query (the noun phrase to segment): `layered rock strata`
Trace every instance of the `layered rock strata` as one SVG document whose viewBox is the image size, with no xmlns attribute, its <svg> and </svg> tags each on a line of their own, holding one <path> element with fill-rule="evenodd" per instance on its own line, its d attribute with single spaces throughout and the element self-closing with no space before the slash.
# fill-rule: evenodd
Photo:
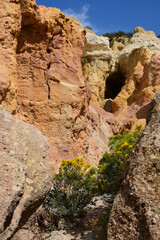
<svg viewBox="0 0 160 240">
<path fill-rule="evenodd" d="M 120 191 L 116 197 L 113 206 L 108 226 L 108 240 L 125 239 L 155 240 L 159 239 L 160 233 L 160 184 L 160 134 L 159 136 L 160 128 L 160 94 L 159 92 L 151 103 L 151 114 L 148 120 L 148 123 L 140 138 L 140 139 L 132 155 L 129 160 L 129 162 L 124 174 Z"/>
<path fill-rule="evenodd" d="M 51 174 L 48 163 L 49 159 L 49 145 L 47 140 L 35 127 L 16 119 L 4 108 L 0 108 L 0 173 L 0 182 L 1 186 L 0 191 L 1 200 L 0 215 L 0 239 L 5 240 L 12 239 L 15 233 L 27 222 L 30 217 L 42 203 L 47 193 L 51 187 Z M 24 239 L 22 235 L 20 239 Z"/>
<path fill-rule="evenodd" d="M 81 54 L 82 56 L 85 40 L 85 34 L 79 30 L 75 24 L 65 15 L 55 8 L 38 7 L 33 0 L 15 1 L 8 0 L 6 1 L 1 1 L 1 23 L 2 27 L 0 52 L 1 56 L 1 62 L 6 64 L 1 69 L 1 105 L 7 108 L 18 118 L 34 125 L 49 139 L 50 147 L 50 161 L 53 169 L 57 169 L 61 159 L 66 158 L 84 157 L 89 162 L 95 165 L 107 147 L 108 138 L 112 133 L 108 124 L 101 114 L 101 110 L 97 114 L 89 104 L 90 98 L 90 91 L 81 70 Z"/>
</svg>

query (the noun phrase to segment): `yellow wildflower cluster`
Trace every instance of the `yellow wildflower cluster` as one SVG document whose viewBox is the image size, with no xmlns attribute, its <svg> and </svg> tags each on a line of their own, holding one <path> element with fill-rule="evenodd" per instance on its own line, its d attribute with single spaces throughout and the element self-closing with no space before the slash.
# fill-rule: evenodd
<svg viewBox="0 0 160 240">
<path fill-rule="evenodd" d="M 117 151 L 117 155 L 121 155 L 122 153 L 122 151 Z"/>
<path fill-rule="evenodd" d="M 62 160 L 62 162 L 60 168 L 61 169 L 69 166 L 73 167 L 71 166 L 75 167 L 82 168 L 82 167 L 84 164 L 84 159 L 82 158 L 76 158 L 76 159 Z"/>
<path fill-rule="evenodd" d="M 125 141 L 121 146 L 121 148 L 128 146 L 129 144 Z"/>
<path fill-rule="evenodd" d="M 99 183 L 101 184 L 102 183 L 102 179 L 98 179 Z"/>
<path fill-rule="evenodd" d="M 127 134 L 131 131 L 129 129 L 125 129 L 123 133 L 123 135 Z"/>
<path fill-rule="evenodd" d="M 84 165 L 85 169 L 87 169 L 91 167 L 91 165 L 90 164 L 86 164 Z"/>
</svg>

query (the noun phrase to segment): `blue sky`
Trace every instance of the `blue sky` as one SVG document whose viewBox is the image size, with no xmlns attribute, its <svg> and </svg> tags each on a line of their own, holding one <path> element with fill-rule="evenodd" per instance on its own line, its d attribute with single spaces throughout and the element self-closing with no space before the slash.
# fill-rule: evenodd
<svg viewBox="0 0 160 240">
<path fill-rule="evenodd" d="M 158 35 L 160 35 L 160 0 L 100 0 L 36 0 L 37 5 L 44 5 L 48 7 L 53 7 L 60 8 L 62 12 L 72 16 L 77 17 L 81 21 L 84 26 L 88 25 L 92 27 L 94 31 L 98 34 L 103 34 L 107 32 L 111 32 L 121 30 L 127 32 L 132 31 L 137 26 L 141 26 L 147 30 L 152 30 Z"/>
</svg>

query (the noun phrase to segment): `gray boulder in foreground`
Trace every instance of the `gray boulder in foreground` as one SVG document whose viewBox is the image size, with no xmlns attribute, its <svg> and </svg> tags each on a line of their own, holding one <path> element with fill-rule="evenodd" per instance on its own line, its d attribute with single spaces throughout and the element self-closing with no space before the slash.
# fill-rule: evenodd
<svg viewBox="0 0 160 240">
<path fill-rule="evenodd" d="M 3 240 L 11 239 L 14 234 L 25 224 L 30 217 L 42 203 L 46 194 L 51 186 L 51 176 L 48 161 L 48 156 L 49 148 L 47 139 L 33 126 L 17 119 L 13 116 L 5 108 L 0 108 L 0 202 L 1 200 L 0 209 L 0 239 Z"/>
</svg>

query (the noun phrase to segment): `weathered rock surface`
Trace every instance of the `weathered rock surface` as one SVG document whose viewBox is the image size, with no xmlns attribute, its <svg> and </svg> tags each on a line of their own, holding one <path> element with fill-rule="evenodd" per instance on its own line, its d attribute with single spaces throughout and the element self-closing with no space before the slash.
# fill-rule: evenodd
<svg viewBox="0 0 160 240">
<path fill-rule="evenodd" d="M 127 36 L 123 35 L 119 37 L 114 37 L 110 44 L 113 51 L 119 55 L 122 50 L 123 50 L 126 45 L 128 45 L 128 44 L 130 40 L 130 36 Z"/>
<path fill-rule="evenodd" d="M 116 197 L 113 206 L 108 227 L 108 239 L 111 240 L 133 239 L 138 240 L 149 240 L 153 239 L 155 240 L 159 239 L 160 235 L 160 166 L 160 120 L 160 94 L 159 92 L 151 103 L 151 107 L 152 109 L 147 126 L 143 132 L 133 154 L 130 159 L 126 170 L 124 174 L 124 177 L 120 191 Z"/>
<path fill-rule="evenodd" d="M 17 90 L 17 73 L 16 54 L 16 50 L 17 42 L 15 37 L 18 33 L 20 29 L 20 19 L 19 15 L 20 9 L 20 5 L 15 3 L 12 1 L 0 1 L 0 19 L 1 17 L 0 26 L 0 59 L 1 63 L 0 72 L 0 101 L 1 105 L 7 108 L 12 112 L 16 109 L 17 103 L 16 104 Z"/>
<path fill-rule="evenodd" d="M 93 231 L 95 231 L 94 234 L 96 235 L 95 222 L 102 220 L 105 214 L 110 211 L 112 206 L 114 197 L 111 195 L 105 194 L 103 195 L 94 197 L 92 200 L 92 202 L 85 207 L 86 215 L 82 222 L 82 223 L 84 230 Z"/>
<path fill-rule="evenodd" d="M 74 17 L 70 17 L 71 21 L 75 23 L 79 29 L 79 30 L 84 31 L 84 28 L 82 24 L 78 19 Z"/>
<path fill-rule="evenodd" d="M 151 31 L 146 31 L 141 27 L 136 27 L 134 30 L 134 34 L 129 43 L 121 52 L 119 57 L 119 61 L 121 68 L 125 75 L 127 73 L 127 69 L 126 67 L 129 61 L 130 55 L 134 50 L 139 49 L 143 47 L 146 47 L 151 50 L 154 51 L 160 50 L 160 39 L 156 37 L 155 33 Z"/>
<path fill-rule="evenodd" d="M 85 48 L 83 53 L 83 57 L 94 57 L 102 59 L 108 59 L 109 57 L 109 55 L 107 51 L 109 51 L 111 50 L 109 46 L 109 39 L 106 37 L 101 36 L 97 36 L 97 35 L 93 33 L 87 32 L 86 35 L 86 41 Z"/>
<path fill-rule="evenodd" d="M 54 231 L 52 232 L 50 237 L 47 237 L 48 240 L 68 240 L 68 236 L 67 238 L 61 231 Z"/>
<path fill-rule="evenodd" d="M 129 61 L 126 68 L 127 70 L 127 74 L 125 84 L 117 96 L 112 103 L 112 111 L 116 117 L 119 121 L 120 125 L 120 129 L 127 127 L 131 128 L 135 128 L 135 124 L 136 125 L 141 123 L 144 128 L 146 124 L 146 120 L 149 108 L 148 109 L 149 104 L 154 97 L 156 93 L 160 90 L 160 51 L 152 52 L 149 48 L 144 47 L 134 50 L 129 57 Z"/>
<path fill-rule="evenodd" d="M 105 42 L 103 37 L 96 36 L 95 34 L 87 33 L 86 38 L 86 44 L 82 59 L 82 64 L 83 72 L 92 91 L 92 101 L 97 103 L 109 112 L 111 113 L 109 118 L 112 118 L 112 123 L 116 118 L 116 123 L 112 125 L 116 126 L 112 131 L 122 131 L 125 127 L 134 129 L 137 124 L 141 124 L 144 128 L 146 124 L 146 119 L 148 112 L 148 105 L 155 95 L 160 89 L 160 78 L 159 74 L 160 68 L 159 62 L 160 50 L 160 41 L 152 31 L 147 32 L 143 28 L 137 27 L 133 36 L 127 45 L 128 37 L 126 41 L 122 38 L 125 44 L 122 44 L 124 48 L 122 51 L 115 46 L 113 46 L 114 51 L 110 49 L 106 38 Z M 112 98 L 112 105 L 106 108 L 106 102 L 109 103 Z"/>
<path fill-rule="evenodd" d="M 9 239 L 19 230 L 42 203 L 51 185 L 51 175 L 48 163 L 49 151 L 49 147 L 47 139 L 43 136 L 41 134 L 35 127 L 16 119 L 4 108 L 0 108 L 0 160 L 0 186 L 1 184 L 0 193 L 1 198 L 0 217 L 0 239 L 5 240 Z"/>
<path fill-rule="evenodd" d="M 6 1 L 1 1 L 1 9 L 4 9 L 0 13 L 2 29 L 1 35 L 2 41 L 0 42 L 1 46 L 0 50 L 1 62 L 6 64 L 1 69 L 2 73 L 0 78 L 1 84 L 0 95 L 1 93 L 1 105 L 10 110 L 18 118 L 34 125 L 49 139 L 50 147 L 50 161 L 53 169 L 57 169 L 59 163 L 62 158 L 68 158 L 83 157 L 89 162 L 95 164 L 107 147 L 107 140 L 111 133 L 109 126 L 100 115 L 101 120 L 95 117 L 91 114 L 89 109 L 90 91 L 87 85 L 81 69 L 81 56 L 83 52 L 85 39 L 84 32 L 81 32 L 71 20 L 57 9 L 53 8 L 39 7 L 35 4 L 35 0 L 15 1 L 8 0 Z M 103 135 L 103 139 L 96 132 L 102 132 L 101 123 L 105 129 L 109 128 Z M 103 142 L 102 147 L 99 143 L 100 139 Z"/>
<path fill-rule="evenodd" d="M 82 65 L 83 73 L 91 89 L 92 93 L 91 101 L 97 103 L 101 106 L 103 106 L 104 102 L 105 94 L 106 80 L 109 75 L 117 70 L 117 62 L 118 60 L 116 55 L 109 46 L 109 40 L 107 37 L 99 36 L 93 33 L 87 32 L 86 37 L 86 42 L 84 50 L 82 57 Z"/>
</svg>

